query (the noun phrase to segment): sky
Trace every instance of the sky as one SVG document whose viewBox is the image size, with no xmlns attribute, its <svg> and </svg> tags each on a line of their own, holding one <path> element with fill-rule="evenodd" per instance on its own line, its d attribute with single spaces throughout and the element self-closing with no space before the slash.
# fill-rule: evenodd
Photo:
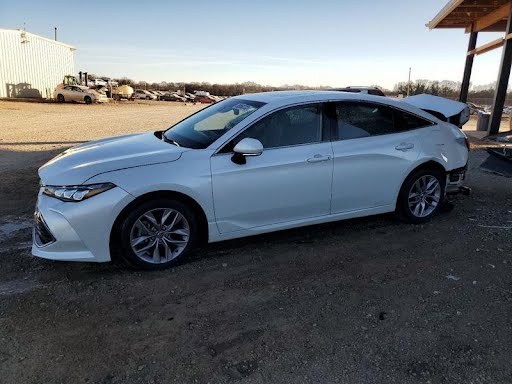
<svg viewBox="0 0 512 384">
<path fill-rule="evenodd" d="M 411 67 L 411 79 L 450 80 L 461 81 L 469 36 L 461 30 L 429 30 L 425 26 L 449 0 L 315 0 L 267 0 L 249 1 L 233 0 L 103 1 L 95 0 L 83 1 L 36 0 L 0 1 L 0 28 L 16 29 L 25 27 L 28 32 L 53 38 L 53 28 L 58 27 L 58 39 L 77 48 L 75 55 L 75 69 L 109 77 L 126 77 L 139 81 L 238 83 L 249 81 L 267 85 L 301 84 L 311 86 L 379 85 L 391 90 L 398 81 L 406 81 Z M 501 49 L 475 57 L 471 83 L 478 85 L 496 81 Z M 480 33 L 477 46 L 501 36 L 494 33 Z"/>
</svg>

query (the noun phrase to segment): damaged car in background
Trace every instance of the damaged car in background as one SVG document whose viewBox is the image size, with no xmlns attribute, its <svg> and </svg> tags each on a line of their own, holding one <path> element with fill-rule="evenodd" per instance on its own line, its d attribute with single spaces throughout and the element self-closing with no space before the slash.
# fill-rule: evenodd
<svg viewBox="0 0 512 384">
<path fill-rule="evenodd" d="M 403 101 L 421 109 L 435 116 L 441 120 L 457 126 L 461 128 L 465 123 L 469 121 L 470 115 L 470 107 L 465 103 L 455 101 L 441 97 L 427 94 L 420 94 L 404 98 Z"/>
<path fill-rule="evenodd" d="M 469 148 L 465 135 L 458 127 L 466 117 L 457 102 L 415 97 L 399 100 L 359 93 L 323 91 L 290 91 L 243 95 L 221 101 L 201 110 L 166 130 L 104 139 L 74 146 L 39 168 L 41 182 L 36 209 L 32 254 L 47 259 L 104 262 L 119 256 L 131 265 L 146 269 L 160 269 L 175 265 L 200 244 L 249 236 L 279 230 L 395 211 L 404 221 L 423 224 L 439 211 L 447 192 L 457 190 L 464 180 Z"/>
<path fill-rule="evenodd" d="M 76 85 L 66 85 L 61 88 L 57 88 L 54 92 L 54 97 L 59 103 L 70 102 L 84 102 L 87 104 L 96 103 L 104 103 L 109 101 L 109 98 L 103 93 L 92 89 L 86 86 Z"/>
</svg>

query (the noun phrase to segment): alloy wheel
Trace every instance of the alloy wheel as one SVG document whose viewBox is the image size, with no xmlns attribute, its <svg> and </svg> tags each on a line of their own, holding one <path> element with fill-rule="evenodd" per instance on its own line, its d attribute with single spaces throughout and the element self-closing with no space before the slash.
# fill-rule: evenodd
<svg viewBox="0 0 512 384">
<path fill-rule="evenodd" d="M 190 237 L 190 227 L 188 222 L 184 216 L 175 209 L 167 208 L 157 208 L 146 212 L 139 217 L 133 225 L 130 234 L 130 244 L 132 249 L 136 256 L 145 261 L 152 264 L 159 264 L 168 262 L 174 259 L 180 255 L 188 245 Z"/>
<path fill-rule="evenodd" d="M 408 205 L 411 212 L 415 217 L 422 218 L 429 216 L 436 210 L 441 198 L 441 185 L 438 179 L 431 175 L 424 175 L 417 179 L 410 189 L 408 197 Z"/>
</svg>

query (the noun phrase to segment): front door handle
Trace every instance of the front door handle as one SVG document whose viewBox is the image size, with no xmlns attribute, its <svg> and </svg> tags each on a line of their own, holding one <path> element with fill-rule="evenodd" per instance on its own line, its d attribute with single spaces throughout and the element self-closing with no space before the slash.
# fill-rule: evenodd
<svg viewBox="0 0 512 384">
<path fill-rule="evenodd" d="M 327 155 L 316 154 L 314 157 L 310 158 L 307 159 L 307 162 L 310 163 L 314 163 L 323 162 L 327 161 L 331 159 L 331 156 Z"/>
<path fill-rule="evenodd" d="M 406 151 L 414 148 L 414 144 L 412 143 L 401 143 L 394 148 L 397 150 L 402 151 Z"/>
</svg>

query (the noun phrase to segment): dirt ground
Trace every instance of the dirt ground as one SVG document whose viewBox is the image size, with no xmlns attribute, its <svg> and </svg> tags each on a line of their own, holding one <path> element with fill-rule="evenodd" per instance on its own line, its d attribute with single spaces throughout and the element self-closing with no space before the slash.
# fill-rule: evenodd
<svg viewBox="0 0 512 384">
<path fill-rule="evenodd" d="M 48 261 L 30 257 L 30 224 L 37 184 L 37 167 L 67 146 L 98 137 L 163 128 L 199 108 L 168 103 L 140 103 L 103 106 L 0 103 L 0 350 L 0 382 L 5 383 L 470 383 L 512 383 L 512 189 L 512 179 L 483 171 L 479 166 L 488 156 L 482 149 L 471 153 L 468 181 L 473 195 L 453 197 L 454 209 L 444 211 L 427 224 L 418 226 L 404 224 L 387 215 L 316 226 L 210 245 L 196 252 L 185 264 L 164 272 L 137 272 L 119 264 L 85 264 Z"/>
</svg>

